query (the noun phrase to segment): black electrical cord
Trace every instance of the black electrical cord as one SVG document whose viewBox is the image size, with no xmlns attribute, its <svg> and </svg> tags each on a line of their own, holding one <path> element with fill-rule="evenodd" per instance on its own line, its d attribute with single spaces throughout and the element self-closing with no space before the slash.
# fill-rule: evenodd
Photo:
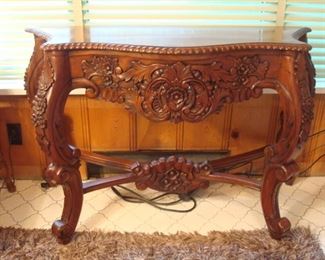
<svg viewBox="0 0 325 260">
<path fill-rule="evenodd" d="M 146 203 L 156 208 L 167 211 L 181 213 L 186 213 L 191 211 L 195 209 L 197 204 L 195 199 L 189 193 L 186 200 L 190 200 L 194 203 L 193 204 L 191 208 L 182 210 L 178 209 L 173 209 L 162 206 L 169 206 L 174 205 L 184 200 L 183 198 L 179 197 L 179 199 L 169 202 L 160 202 L 156 201 L 170 195 L 179 195 L 176 193 L 164 193 L 160 195 L 153 198 L 149 199 L 141 195 L 130 189 L 120 185 L 116 185 L 116 186 L 111 187 L 112 191 L 119 197 L 126 201 L 134 203 Z M 122 194 L 121 192 L 116 189 L 116 187 L 118 187 L 132 194 L 134 196 L 130 196 Z"/>
<path fill-rule="evenodd" d="M 315 160 L 306 168 L 298 173 L 300 175 L 304 174 L 305 173 L 311 169 L 321 158 L 325 156 L 325 153 L 324 153 L 321 155 Z M 310 138 L 320 134 L 325 133 L 325 129 L 323 129 L 321 130 L 316 132 L 308 136 L 308 138 Z M 321 145 L 310 151 L 308 152 L 310 153 L 315 151 L 325 146 L 324 144 L 322 145 Z"/>
<path fill-rule="evenodd" d="M 176 193 L 164 193 L 155 197 L 149 199 L 141 195 L 130 189 L 120 185 L 115 186 L 111 187 L 112 191 L 119 197 L 128 202 L 135 203 L 146 203 L 156 208 L 167 211 L 182 213 L 186 213 L 191 211 L 195 209 L 197 204 L 196 200 L 192 197 L 192 193 L 188 194 L 184 197 Z M 249 161 L 247 162 L 241 163 L 222 169 L 223 171 L 227 171 L 239 168 L 248 164 L 250 164 L 249 171 L 244 173 L 244 174 L 249 176 L 253 176 L 252 172 L 253 168 L 253 161 Z M 193 206 L 191 208 L 183 210 L 167 208 L 166 206 L 174 205 L 185 200 L 187 201 L 190 200 L 193 202 Z M 320 156 L 306 168 L 298 173 L 300 175 L 306 172 L 312 168 L 321 158 L 325 156 L 325 154 L 323 154 Z M 179 199 L 169 202 L 159 202 L 158 200 L 170 195 L 178 195 Z M 310 138 L 320 134 L 325 133 L 325 128 L 308 136 Z M 115 187 L 118 187 L 132 194 L 132 196 L 123 194 Z M 318 147 L 309 152 L 312 152 L 324 146 L 324 145 L 322 145 Z"/>
<path fill-rule="evenodd" d="M 246 162 L 234 165 L 223 169 L 223 170 L 227 170 L 228 171 L 233 169 L 237 169 L 244 166 L 248 164 L 250 165 L 248 173 L 251 173 L 253 168 L 253 161 L 250 161 Z"/>
<path fill-rule="evenodd" d="M 325 132 L 325 129 L 323 129 L 319 131 L 312 134 L 307 137 L 310 138 L 316 135 L 318 135 Z"/>
<path fill-rule="evenodd" d="M 305 169 L 300 172 L 299 171 L 299 175 L 300 175 L 305 173 L 313 167 L 321 158 L 325 156 L 325 153 L 320 156 L 314 161 Z"/>
</svg>

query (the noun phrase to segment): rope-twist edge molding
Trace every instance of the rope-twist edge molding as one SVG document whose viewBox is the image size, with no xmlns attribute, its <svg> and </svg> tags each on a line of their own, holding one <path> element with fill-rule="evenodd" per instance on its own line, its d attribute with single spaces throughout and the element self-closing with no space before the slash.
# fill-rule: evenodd
<svg viewBox="0 0 325 260">
<path fill-rule="evenodd" d="M 47 42 L 41 47 L 46 51 L 82 50 L 106 50 L 123 52 L 127 52 L 151 54 L 183 55 L 204 54 L 237 50 L 245 50 L 256 49 L 269 50 L 292 51 L 308 51 L 312 48 L 309 44 L 301 43 L 296 44 L 290 43 L 242 43 L 218 45 L 191 47 L 170 47 L 148 46 L 138 45 L 120 44 L 104 43 L 82 42 L 65 43 L 53 44 L 48 42 L 51 40 L 51 36 L 41 31 L 33 29 L 28 29 L 25 31 L 32 33 L 36 36 L 44 38 Z"/>
<path fill-rule="evenodd" d="M 216 45 L 212 46 L 192 47 L 164 47 L 148 46 L 134 45 L 120 44 L 98 43 L 90 43 L 82 42 L 80 43 L 74 43 L 52 44 L 45 44 L 42 48 L 46 51 L 52 51 L 59 50 L 57 51 L 68 50 L 106 50 L 137 53 L 156 54 L 182 55 L 187 54 L 204 54 L 216 52 L 221 52 L 237 50 L 244 50 L 257 49 L 270 50 L 293 51 L 306 51 L 310 50 L 310 46 L 305 44 L 298 45 L 296 44 L 271 44 L 250 43 L 236 44 Z"/>
</svg>

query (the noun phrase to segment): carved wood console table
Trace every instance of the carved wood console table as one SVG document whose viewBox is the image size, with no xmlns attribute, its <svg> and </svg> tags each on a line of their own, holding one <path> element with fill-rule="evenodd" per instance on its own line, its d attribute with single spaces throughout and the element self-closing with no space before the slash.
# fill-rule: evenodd
<svg viewBox="0 0 325 260">
<path fill-rule="evenodd" d="M 3 154 L 0 151 L 0 171 L 4 172 L 4 176 L 3 181 L 4 182 L 6 186 L 8 191 L 13 193 L 14 192 L 16 191 L 15 179 L 14 178 L 12 169 L 12 165 L 8 164 L 8 163 L 5 159 Z"/>
<path fill-rule="evenodd" d="M 36 129 L 36 137 L 46 156 L 48 165 L 43 177 L 51 186 L 62 185 L 65 197 L 62 218 L 53 223 L 52 230 L 60 243 L 68 243 L 71 239 L 76 227 L 82 206 L 83 194 L 99 189 L 119 184 L 134 182 L 138 189 L 152 188 L 161 191 L 170 191 L 182 194 L 201 188 L 207 188 L 210 181 L 239 184 L 261 191 L 261 202 L 266 222 L 271 236 L 276 239 L 283 237 L 290 228 L 289 220 L 280 216 L 278 202 L 278 192 L 282 183 L 292 184 L 298 172 L 298 167 L 295 160 L 308 136 L 313 115 L 314 70 L 309 53 L 310 47 L 306 42 L 308 29 L 257 28 L 100 28 L 89 27 L 84 33 L 84 39 L 78 41 L 74 37 L 77 28 L 54 29 L 53 38 L 39 31 L 31 30 L 35 37 L 35 47 L 25 78 L 27 92 L 32 108 L 32 119 Z M 120 103 L 129 109 L 139 113 L 151 120 L 178 122 L 184 121 L 199 122 L 213 113 L 218 113 L 224 104 L 243 101 L 261 96 L 264 89 L 270 88 L 278 92 L 280 103 L 280 126 L 275 143 L 243 154 L 199 163 L 194 163 L 177 155 L 148 162 L 140 162 L 104 156 L 81 151 L 67 143 L 62 118 L 66 101 L 70 92 L 78 88 L 84 88 L 86 97 Z M 80 160 L 105 165 L 111 165 L 122 168 L 126 173 L 109 178 L 82 183 L 79 171 Z M 261 181 L 225 172 L 228 167 L 264 157 L 265 161 L 264 175 Z"/>
</svg>

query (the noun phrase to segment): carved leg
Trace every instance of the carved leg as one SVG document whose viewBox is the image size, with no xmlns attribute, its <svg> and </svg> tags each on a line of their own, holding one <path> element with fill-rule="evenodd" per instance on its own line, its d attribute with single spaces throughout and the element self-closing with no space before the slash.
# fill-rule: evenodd
<svg viewBox="0 0 325 260">
<path fill-rule="evenodd" d="M 291 224 L 287 218 L 280 217 L 278 201 L 278 196 L 279 190 L 283 182 L 291 183 L 294 175 L 298 168 L 295 162 L 293 162 L 285 166 L 277 165 L 272 165 L 268 166 L 265 172 L 261 193 L 261 197 L 262 207 L 264 215 L 267 225 L 269 231 L 272 238 L 276 239 L 280 239 L 290 230 Z"/>
<path fill-rule="evenodd" d="M 11 176 L 7 177 L 5 179 L 6 186 L 8 190 L 8 191 L 12 193 L 16 191 L 16 188 L 14 180 Z"/>
<path fill-rule="evenodd" d="M 7 188 L 10 193 L 11 191 L 11 193 L 16 191 L 16 188 L 13 174 L 12 167 L 9 163 L 5 162 L 9 160 L 5 160 L 3 155 L 4 154 L 0 153 L 0 169 L 4 171 L 4 180 L 3 180 L 6 185 Z"/>
<path fill-rule="evenodd" d="M 292 56 L 295 58 L 290 61 L 294 73 L 286 74 L 286 71 L 281 71 L 278 82 L 270 81 L 263 87 L 269 87 L 274 89 L 279 93 L 280 111 L 279 117 L 280 119 L 280 128 L 274 145 L 269 146 L 265 149 L 266 165 L 261 194 L 261 198 L 264 215 L 270 233 L 273 238 L 279 239 L 285 235 L 290 229 L 290 222 L 285 218 L 280 217 L 278 202 L 278 195 L 281 184 L 285 182 L 291 186 L 299 169 L 294 160 L 298 156 L 302 149 L 304 142 L 307 140 L 313 115 L 313 99 L 315 82 L 313 78 L 314 74 L 314 70 L 307 54 L 299 54 Z"/>
<path fill-rule="evenodd" d="M 64 207 L 61 219 L 54 222 L 52 229 L 53 234 L 57 237 L 58 242 L 65 244 L 71 240 L 78 221 L 82 205 L 83 197 L 82 184 L 79 171 L 80 161 L 80 150 L 68 144 L 66 137 L 66 131 L 63 118 L 65 105 L 68 95 L 71 90 L 71 84 L 69 65 L 69 57 L 67 53 L 58 51 L 44 56 L 42 71 L 38 84 L 37 94 L 33 100 L 33 113 L 32 117 L 36 132 L 37 139 L 46 156 L 48 166 L 43 175 L 44 179 L 52 186 L 61 185 L 63 186 L 65 198 L 64 201 Z"/>
<path fill-rule="evenodd" d="M 50 177 L 50 182 L 55 185 L 53 182 L 58 182 L 62 184 L 65 198 L 63 211 L 61 219 L 54 222 L 52 226 L 52 232 L 56 237 L 59 243 L 66 244 L 70 242 L 77 225 L 81 210 L 82 206 L 83 198 L 82 184 L 80 174 L 78 170 L 70 167 L 62 168 L 50 165 L 46 173 L 46 179 Z"/>
</svg>

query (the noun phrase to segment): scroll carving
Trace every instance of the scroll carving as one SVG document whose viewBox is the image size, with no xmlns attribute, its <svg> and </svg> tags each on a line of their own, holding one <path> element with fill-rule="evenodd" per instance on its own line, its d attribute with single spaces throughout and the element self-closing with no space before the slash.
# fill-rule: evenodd
<svg viewBox="0 0 325 260">
<path fill-rule="evenodd" d="M 105 56 L 95 56 L 90 60 L 84 60 L 81 65 L 83 73 L 85 78 L 93 83 L 94 83 L 93 87 L 88 88 L 87 95 L 89 97 L 96 97 L 100 94 L 102 98 L 108 101 L 113 102 L 124 103 L 126 98 L 124 88 L 119 86 L 119 80 L 118 75 L 123 71 L 118 65 L 118 59 Z"/>
<path fill-rule="evenodd" d="M 55 186 L 59 184 L 63 184 L 67 182 L 70 178 L 71 177 L 69 173 L 70 172 L 74 169 L 72 167 L 71 169 L 64 166 L 59 166 L 53 163 L 51 163 L 51 165 L 50 163 L 45 171 L 44 170 L 43 177 L 47 182 L 49 184 L 52 186 Z"/>
<path fill-rule="evenodd" d="M 150 120 L 163 121 L 169 120 L 176 123 L 182 121 L 196 122 L 202 120 L 212 113 L 219 112 L 225 103 L 236 102 L 246 100 L 252 97 L 257 98 L 262 94 L 261 88 L 257 87 L 256 83 L 264 79 L 269 68 L 269 62 L 261 59 L 258 55 L 240 57 L 228 56 L 200 65 L 185 64 L 183 61 L 170 64 L 145 64 L 139 61 L 131 62 L 129 68 L 125 71 L 119 66 L 117 58 L 106 56 L 96 56 L 89 60 L 84 60 L 81 65 L 85 80 L 90 81 L 88 93 L 89 97 L 99 97 L 112 102 L 124 103 L 129 107 L 134 107 Z"/>
<path fill-rule="evenodd" d="M 138 189 L 144 189 L 148 187 L 156 190 L 179 193 L 186 193 L 194 190 L 198 188 L 204 188 L 208 187 L 208 181 L 199 179 L 198 176 L 204 174 L 210 174 L 209 166 L 204 163 L 202 165 L 194 164 L 193 162 L 189 161 L 182 157 L 170 156 L 170 157 L 152 161 L 152 162 L 143 164 L 136 162 L 132 168 L 132 172 L 138 177 L 135 183 Z"/>
<path fill-rule="evenodd" d="M 51 149 L 49 149 L 50 143 L 45 133 L 45 131 L 47 126 L 47 122 L 45 116 L 46 111 L 47 107 L 47 95 L 49 90 L 53 85 L 55 81 L 54 74 L 54 70 L 52 65 L 49 59 L 45 59 L 42 73 L 40 77 L 37 92 L 32 102 L 32 121 L 36 129 L 37 140 L 41 147 L 43 151 L 49 154 Z"/>
</svg>

